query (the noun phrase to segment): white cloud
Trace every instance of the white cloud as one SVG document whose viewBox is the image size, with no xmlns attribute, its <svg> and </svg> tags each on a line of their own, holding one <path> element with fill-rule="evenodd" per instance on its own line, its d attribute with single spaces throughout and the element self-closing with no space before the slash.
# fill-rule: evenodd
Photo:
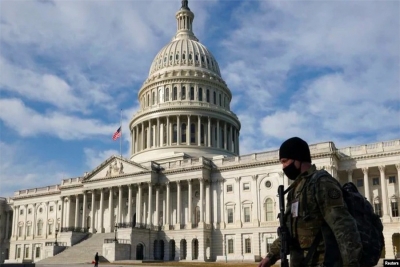
<svg viewBox="0 0 400 267">
<path fill-rule="evenodd" d="M 18 132 L 22 136 L 28 137 L 26 136 L 46 135 L 55 136 L 61 139 L 67 140 L 76 139 L 93 138 L 97 136 L 110 135 L 115 131 L 116 126 L 106 125 L 101 121 L 93 119 L 85 119 L 78 117 L 70 116 L 57 112 L 50 112 L 46 114 L 41 114 L 25 106 L 21 100 L 17 99 L 0 99 L 0 119 L 11 129 Z"/>
<path fill-rule="evenodd" d="M 8 144 L 0 141 L 0 184 L 1 182 L 0 191 L 0 196 L 6 197 L 13 196 L 14 192 L 20 190 L 32 188 L 36 188 L 51 185 L 60 184 L 61 179 L 64 178 L 71 177 L 66 173 L 62 171 L 61 172 L 62 166 L 54 160 L 48 161 L 43 161 L 34 156 L 30 153 L 27 153 L 26 148 L 22 143 Z"/>
<path fill-rule="evenodd" d="M 89 169 L 89 172 L 100 165 L 103 162 L 113 155 L 119 155 L 119 152 L 116 150 L 109 149 L 111 150 L 98 151 L 94 149 L 88 148 L 84 148 L 84 152 L 86 160 L 85 159 L 86 165 Z"/>
</svg>

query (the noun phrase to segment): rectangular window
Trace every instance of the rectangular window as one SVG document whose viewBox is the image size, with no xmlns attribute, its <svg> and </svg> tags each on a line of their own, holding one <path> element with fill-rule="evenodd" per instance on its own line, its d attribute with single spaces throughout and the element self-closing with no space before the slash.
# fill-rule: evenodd
<svg viewBox="0 0 400 267">
<path fill-rule="evenodd" d="M 53 224 L 49 224 L 48 233 L 50 235 L 54 234 L 53 233 Z"/>
<path fill-rule="evenodd" d="M 379 178 L 373 178 L 373 185 L 379 185 Z"/>
<path fill-rule="evenodd" d="M 18 226 L 18 237 L 22 237 L 22 235 L 23 227 L 22 226 Z"/>
<path fill-rule="evenodd" d="M 165 100 L 168 101 L 169 101 L 169 88 L 166 88 L 165 93 Z"/>
<path fill-rule="evenodd" d="M 50 212 L 53 212 L 54 211 L 54 207 L 52 206 L 49 207 Z"/>
<path fill-rule="evenodd" d="M 19 246 L 17 249 L 17 258 L 20 258 L 21 256 L 21 249 Z"/>
<path fill-rule="evenodd" d="M 216 100 L 217 102 L 216 97 L 216 93 L 214 90 L 213 95 L 213 100 L 215 106 L 216 104 Z"/>
<path fill-rule="evenodd" d="M 245 253 L 251 253 L 251 240 L 250 238 L 246 238 L 245 241 Z"/>
<path fill-rule="evenodd" d="M 229 254 L 233 254 L 234 252 L 234 244 L 233 239 L 229 239 L 228 242 L 228 252 Z"/>
<path fill-rule="evenodd" d="M 380 217 L 382 217 L 381 208 L 381 207 L 380 203 L 375 203 L 374 206 L 375 214 L 376 214 Z"/>
<path fill-rule="evenodd" d="M 398 204 L 397 202 L 391 202 L 392 216 L 393 217 L 399 217 Z"/>
<path fill-rule="evenodd" d="M 234 209 L 230 208 L 227 210 L 228 218 L 228 223 L 233 223 L 233 210 Z"/>
<path fill-rule="evenodd" d="M 194 100 L 194 87 L 191 87 L 190 90 L 190 100 Z"/>
<path fill-rule="evenodd" d="M 219 106 L 222 106 L 222 97 L 220 93 L 219 96 Z"/>
<path fill-rule="evenodd" d="M 227 185 L 227 192 L 233 192 L 233 186 L 231 185 Z"/>
<path fill-rule="evenodd" d="M 20 215 L 23 215 L 23 210 L 21 208 L 20 213 Z"/>
<path fill-rule="evenodd" d="M 250 207 L 245 207 L 244 210 L 244 222 L 250 222 Z"/>
<path fill-rule="evenodd" d="M 59 205 L 58 208 L 59 211 L 61 211 L 61 205 Z"/>
<path fill-rule="evenodd" d="M 396 181 L 395 176 L 389 176 L 389 184 L 396 183 Z"/>
<path fill-rule="evenodd" d="M 173 100 L 177 100 L 177 93 L 178 95 L 177 91 L 177 87 L 174 87 L 173 90 Z"/>
<path fill-rule="evenodd" d="M 250 190 L 250 183 L 243 183 L 243 190 L 246 191 Z"/>
<path fill-rule="evenodd" d="M 32 213 L 32 209 L 30 207 L 28 210 L 28 214 L 31 214 Z"/>
<path fill-rule="evenodd" d="M 185 100 L 186 98 L 186 89 L 184 85 L 181 90 L 182 92 L 182 100 Z"/>
<path fill-rule="evenodd" d="M 38 258 L 40 257 L 40 247 L 36 247 L 36 253 L 35 257 Z"/>
<path fill-rule="evenodd" d="M 29 256 L 29 247 L 25 247 L 25 258 L 28 258 Z"/>
<path fill-rule="evenodd" d="M 357 179 L 357 187 L 363 187 L 363 179 Z"/>
<path fill-rule="evenodd" d="M 209 89 L 207 89 L 206 94 L 206 100 L 209 104 L 210 100 L 210 93 Z"/>
<path fill-rule="evenodd" d="M 27 228 L 27 236 L 31 236 L 31 225 L 28 225 Z"/>
</svg>

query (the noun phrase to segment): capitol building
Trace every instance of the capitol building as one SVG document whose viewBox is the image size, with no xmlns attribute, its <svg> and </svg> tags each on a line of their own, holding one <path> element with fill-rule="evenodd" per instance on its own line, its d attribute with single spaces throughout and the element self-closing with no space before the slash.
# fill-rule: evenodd
<svg viewBox="0 0 400 267">
<path fill-rule="evenodd" d="M 95 168 L 79 177 L 72 177 L 45 187 L 19 190 L 10 198 L 0 198 L 0 262 L 82 263 L 91 261 L 98 251 L 103 261 L 135 260 L 194 261 L 257 261 L 266 255 L 272 242 L 277 238 L 278 215 L 279 209 L 277 191 L 279 184 L 287 187 L 290 182 L 283 174 L 276 150 L 240 156 L 239 147 L 241 124 L 237 116 L 230 108 L 233 95 L 221 75 L 218 63 L 212 54 L 196 37 L 192 30 L 194 14 L 188 6 L 188 1 L 182 1 L 182 7 L 176 12 L 177 31 L 171 42 L 162 48 L 152 62 L 149 73 L 138 93 L 140 108 L 129 122 L 131 157 L 112 156 Z M 385 248 L 382 257 L 391 258 L 400 251 L 400 219 L 399 212 L 400 190 L 400 139 L 361 145 L 338 148 L 330 141 L 310 145 L 313 163 L 329 172 L 342 183 L 353 182 L 359 190 L 372 204 L 376 213 L 380 215 L 384 225 Z"/>
</svg>

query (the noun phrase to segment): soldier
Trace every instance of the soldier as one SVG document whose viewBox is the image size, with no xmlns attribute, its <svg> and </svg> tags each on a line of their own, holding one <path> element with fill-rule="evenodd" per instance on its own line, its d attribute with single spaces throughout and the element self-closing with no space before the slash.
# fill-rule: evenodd
<svg viewBox="0 0 400 267">
<path fill-rule="evenodd" d="M 327 173 L 316 181 L 314 186 L 308 186 L 313 174 L 317 172 L 315 165 L 311 163 L 311 157 L 308 144 L 303 140 L 297 137 L 293 137 L 282 143 L 279 152 L 279 159 L 285 174 L 288 178 L 294 181 L 288 194 L 285 216 L 286 224 L 289 229 L 290 267 L 316 266 L 339 267 L 359 266 L 359 259 L 361 255 L 362 245 L 355 221 L 348 211 L 342 195 L 341 187 L 334 178 Z M 280 259 L 280 237 L 274 241 L 268 254 L 260 263 L 258 267 L 267 267 L 271 266 Z M 307 252 L 311 253 L 307 258 Z"/>
</svg>

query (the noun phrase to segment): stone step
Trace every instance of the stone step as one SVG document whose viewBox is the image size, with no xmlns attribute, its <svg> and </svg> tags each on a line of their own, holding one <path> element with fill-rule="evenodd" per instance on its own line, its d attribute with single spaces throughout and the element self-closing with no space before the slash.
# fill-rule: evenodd
<svg viewBox="0 0 400 267">
<path fill-rule="evenodd" d="M 66 248 L 64 251 L 52 257 L 44 259 L 37 263 L 44 264 L 68 264 L 87 263 L 91 263 L 93 260 L 96 253 L 98 253 L 101 261 L 107 261 L 102 254 L 102 250 L 104 239 L 110 239 L 114 238 L 114 233 L 98 233 L 93 235 L 87 239 L 71 247 Z"/>
</svg>

